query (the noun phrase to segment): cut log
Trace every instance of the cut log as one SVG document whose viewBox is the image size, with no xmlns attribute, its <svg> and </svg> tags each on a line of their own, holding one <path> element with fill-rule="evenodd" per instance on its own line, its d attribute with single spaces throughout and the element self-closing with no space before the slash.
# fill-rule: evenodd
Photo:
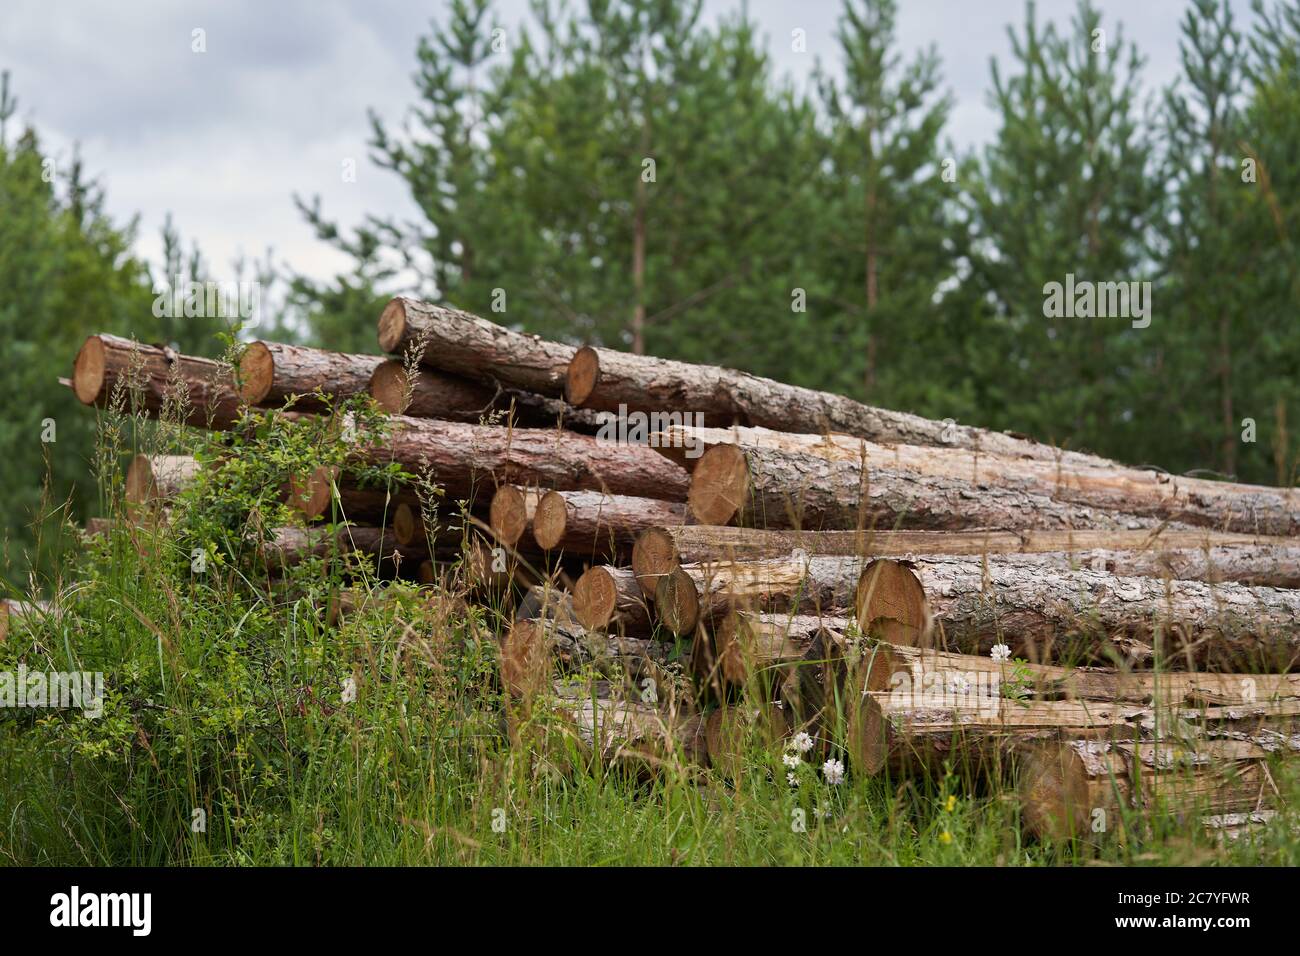
<svg viewBox="0 0 1300 956">
<path fill-rule="evenodd" d="M 1266 764 L 1278 755 L 1295 753 L 1300 747 L 1300 737 L 1263 734 L 1243 739 L 1211 739 L 1194 747 L 1156 742 L 1119 743 L 1083 740 L 1045 743 L 1025 760 L 1020 770 L 1018 788 L 1024 825 L 1033 834 L 1058 840 L 1123 831 L 1125 815 L 1137 810 L 1145 815 L 1156 809 L 1180 813 L 1224 813 L 1257 811 L 1270 802 L 1275 792 Z"/>
<path fill-rule="evenodd" d="M 1147 664 L 1157 655 L 1165 667 L 1188 668 L 1290 670 L 1300 659 L 1300 592 L 1264 587 L 1118 576 L 1084 569 L 1043 574 L 1041 568 L 994 561 L 934 557 L 907 563 L 874 561 L 865 568 L 858 590 L 857 615 L 860 628 L 868 632 L 877 618 L 894 617 L 910 628 L 921 627 L 921 640 L 947 649 L 985 652 L 998 642 L 1033 661 L 1106 662 L 1118 659 Z M 928 607 L 919 616 L 910 604 L 905 614 L 887 612 L 866 602 L 870 575 L 882 573 L 872 565 L 888 564 L 898 581 L 913 575 Z"/>
<path fill-rule="evenodd" d="M 380 528 L 348 525 L 337 529 L 333 534 L 323 528 L 300 528 L 290 527 L 275 529 L 271 540 L 263 546 L 262 553 L 269 566 L 282 569 L 296 565 L 312 557 L 327 558 L 354 553 L 361 553 L 383 561 L 401 560 L 414 568 L 428 555 L 427 549 L 418 545 L 399 547 L 391 530 Z"/>
<path fill-rule="evenodd" d="M 665 573 L 680 564 L 777 558 L 799 551 L 826 556 L 907 557 L 930 555 L 970 555 L 1061 552 L 1064 556 L 1096 551 L 1131 551 L 1158 554 L 1179 551 L 1197 552 L 1231 546 L 1251 546 L 1277 553 L 1296 544 L 1295 538 L 1258 536 L 1201 529 L 1182 530 L 1165 527 L 1136 530 L 1036 530 L 1006 531 L 989 529 L 951 532 L 891 530 L 794 531 L 723 526 L 669 524 L 645 530 L 637 541 L 646 540 L 647 555 L 642 558 L 644 573 Z M 1289 573 L 1289 561 L 1278 561 L 1275 577 Z M 633 567 L 641 572 L 634 548 Z"/>
<path fill-rule="evenodd" d="M 468 499 L 487 504 L 500 483 L 564 490 L 592 490 L 681 501 L 687 496 L 686 472 L 646 447 L 602 441 L 588 436 L 548 429 L 516 429 L 393 416 L 391 431 L 381 444 L 355 450 L 357 460 L 368 463 L 398 463 L 414 474 L 426 473 L 445 489 L 448 499 Z"/>
<path fill-rule="evenodd" d="M 139 509 L 152 508 L 165 503 L 176 497 L 193 479 L 201 467 L 194 457 L 178 455 L 151 455 L 137 454 L 128 465 L 125 482 L 125 501 L 129 513 Z"/>
<path fill-rule="evenodd" d="M 844 640 L 844 633 L 856 627 L 851 617 L 842 617 L 777 613 L 731 612 L 717 626 L 713 641 L 724 678 L 733 685 L 745 685 L 764 672 L 807 663 L 824 641 Z"/>
<path fill-rule="evenodd" d="M 367 392 L 372 372 L 385 360 L 380 356 L 344 353 L 281 343 L 255 341 L 246 348 L 240 360 L 238 380 L 240 399 L 251 405 L 281 407 L 292 397 L 294 410 L 312 412 L 331 411 L 337 401 Z"/>
<path fill-rule="evenodd" d="M 835 460 L 775 449 L 718 445 L 703 453 L 690 477 L 689 509 L 698 523 L 710 525 L 737 523 L 776 529 L 838 530 L 901 525 L 917 529 L 956 530 L 980 528 L 1021 529 L 1134 529 L 1160 526 L 1161 519 L 1099 510 L 1012 488 L 977 485 L 963 479 L 919 474 L 905 470 L 850 461 Z"/>
<path fill-rule="evenodd" d="M 525 711 L 527 718 L 512 720 L 511 741 L 523 751 L 543 757 L 553 768 L 565 774 L 598 766 L 631 774 L 640 779 L 651 779 L 670 769 L 693 763 L 702 763 L 706 760 L 701 717 L 666 711 L 647 704 L 593 695 L 589 689 L 579 688 L 577 692 L 557 687 L 555 693 L 532 702 Z"/>
<path fill-rule="evenodd" d="M 0 598 L 0 643 L 4 642 L 17 623 L 26 619 L 33 620 L 41 616 L 53 613 L 53 606 L 47 601 L 22 601 Z"/>
<path fill-rule="evenodd" d="M 496 540 L 502 546 L 522 552 L 535 552 L 541 550 L 530 531 L 542 491 L 511 485 L 501 485 L 492 496 L 489 512 L 489 525 Z"/>
<path fill-rule="evenodd" d="M 600 491 L 550 491 L 540 497 L 529 517 L 534 542 L 540 549 L 563 551 L 570 555 L 595 559 L 616 560 L 632 554 L 637 535 L 647 528 L 684 520 L 685 508 L 682 503 L 665 501 L 654 498 L 607 494 Z"/>
<path fill-rule="evenodd" d="M 630 570 L 611 566 L 597 566 L 589 569 L 577 580 L 572 591 L 574 612 L 579 624 L 590 630 L 602 631 L 615 629 L 629 635 L 648 636 L 653 630 L 652 616 L 646 601 Z"/>
<path fill-rule="evenodd" d="M 379 320 L 379 344 L 384 352 L 403 355 L 414 349 L 423 365 L 474 380 L 503 385 L 552 397 L 562 397 L 568 365 L 575 351 L 574 347 L 546 341 L 538 336 L 510 330 L 468 313 L 398 296 L 388 303 Z"/>
<path fill-rule="evenodd" d="M 403 362 L 391 359 L 381 363 L 371 376 L 368 387 L 371 395 L 380 407 L 389 413 L 470 423 L 512 424 L 517 427 L 564 428 L 591 434 L 597 432 L 606 420 L 606 414 L 572 407 L 560 400 L 516 389 L 495 386 L 422 367 L 418 368 L 413 380 Z"/>
<path fill-rule="evenodd" d="M 98 334 L 87 337 L 76 357 L 72 381 L 74 393 L 83 404 L 104 408 L 112 406 L 127 414 L 141 413 L 154 418 L 162 416 L 199 428 L 227 429 L 237 421 L 244 407 L 234 389 L 230 367 L 212 360 L 182 355 L 169 348 L 145 345 L 112 335 Z"/>
<path fill-rule="evenodd" d="M 692 364 L 586 346 L 573 355 L 566 375 L 568 400 L 574 404 L 615 412 L 621 409 L 664 417 L 664 410 L 680 410 L 673 421 L 683 423 L 683 413 L 701 416 L 705 425 L 750 425 L 785 432 L 813 434 L 837 432 L 872 441 L 971 449 L 990 454 L 1072 464 L 1110 466 L 1112 462 L 1092 455 L 1066 451 L 1023 437 L 871 407 L 838 395 L 786 384 L 731 369 Z"/>
<path fill-rule="evenodd" d="M 575 623 L 566 623 L 552 619 L 517 619 L 511 624 L 501 648 L 501 668 L 503 681 L 513 696 L 526 697 L 551 684 L 554 666 L 564 671 L 592 670 L 611 680 L 651 678 L 658 679 L 672 646 L 650 640 L 593 632 Z"/>
<path fill-rule="evenodd" d="M 870 690 L 889 690 L 913 697 L 919 707 L 931 693 L 943 693 L 951 686 L 990 686 L 995 694 L 1149 704 L 1160 706 L 1187 705 L 1251 706 L 1257 703 L 1300 697 L 1300 674 L 1167 672 L 1131 671 L 1092 667 L 1071 667 L 995 660 L 986 655 L 967 655 L 888 643 L 861 644 L 856 648 L 849 648 L 847 644 L 830 649 L 828 657 L 846 659 L 856 651 L 856 664 L 869 674 L 862 684 Z"/>
<path fill-rule="evenodd" d="M 691 470 L 691 461 L 672 455 L 673 448 L 710 449 L 732 444 L 746 452 L 763 451 L 777 455 L 788 477 L 801 478 L 792 468 L 805 456 L 849 466 L 849 473 L 862 474 L 869 489 L 878 481 L 877 472 L 887 473 L 895 481 L 907 474 L 930 480 L 929 488 L 964 487 L 972 494 L 988 489 L 1027 494 L 1056 503 L 1175 523 L 1253 534 L 1293 535 L 1300 531 L 1300 494 L 1295 490 L 1174 476 L 1162 472 L 1123 467 L 1070 467 L 1050 461 L 1008 459 L 964 450 L 881 444 L 837 436 L 791 435 L 764 429 L 702 429 L 676 426 L 652 436 L 652 444 Z M 795 481 L 788 490 L 793 503 L 800 485 Z M 806 470 L 805 478 L 823 474 Z"/>
<path fill-rule="evenodd" d="M 774 767 L 780 767 L 779 756 L 791 729 L 789 713 L 779 704 L 765 703 L 759 706 L 739 705 L 723 705 L 709 712 L 705 718 L 703 732 L 710 765 L 725 777 L 734 780 L 741 776 L 751 754 L 755 757 L 755 771 L 764 775 Z"/>
</svg>

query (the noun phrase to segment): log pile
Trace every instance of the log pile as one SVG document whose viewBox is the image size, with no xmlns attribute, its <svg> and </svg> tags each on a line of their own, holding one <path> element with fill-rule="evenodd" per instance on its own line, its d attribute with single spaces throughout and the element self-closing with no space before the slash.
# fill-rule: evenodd
<svg viewBox="0 0 1300 956">
<path fill-rule="evenodd" d="M 650 775 L 689 765 L 734 777 L 768 754 L 778 779 L 791 754 L 846 763 L 852 775 L 966 774 L 973 781 L 1013 779 L 1026 829 L 1046 839 L 1088 836 L 1164 809 L 1251 820 L 1274 810 L 1268 764 L 1300 748 L 1300 498 L 1295 490 L 1180 477 L 1004 433 L 901 413 L 736 371 L 554 342 L 437 305 L 397 297 L 378 318 L 380 356 L 349 355 L 267 341 L 249 344 L 236 369 L 103 335 L 90 337 L 77 358 L 71 385 L 81 401 L 217 429 L 236 428 L 250 407 L 324 416 L 339 399 L 368 395 L 389 418 L 385 440 L 349 447 L 347 466 L 399 464 L 441 488 L 440 514 L 461 513 L 460 524 L 437 519 L 414 489 L 371 490 L 349 482 L 345 466 L 288 477 L 284 494 L 304 525 L 276 529 L 265 549 L 268 565 L 283 568 L 343 548 L 437 581 L 439 560 L 462 552 L 477 596 L 507 602 L 511 618 L 499 641 L 510 739 L 555 769 L 590 760 Z M 201 467 L 189 458 L 139 456 L 131 465 L 126 496 L 134 509 L 164 509 Z M 328 513 L 349 520 L 328 534 L 310 526 Z"/>
</svg>

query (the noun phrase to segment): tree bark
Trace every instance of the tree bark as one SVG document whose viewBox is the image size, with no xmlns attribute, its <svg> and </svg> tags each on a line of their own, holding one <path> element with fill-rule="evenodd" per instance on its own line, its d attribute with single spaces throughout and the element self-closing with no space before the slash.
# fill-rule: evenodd
<svg viewBox="0 0 1300 956">
<path fill-rule="evenodd" d="M 560 400 L 516 389 L 495 386 L 422 367 L 418 369 L 413 384 L 402 361 L 389 359 L 376 366 L 368 384 L 368 390 L 379 406 L 389 413 L 477 424 L 489 422 L 518 427 L 547 428 L 563 428 L 590 434 L 596 433 L 606 421 L 606 414 L 571 406 Z"/>
<path fill-rule="evenodd" d="M 280 408 L 292 397 L 294 410 L 309 412 L 331 412 L 336 401 L 366 393 L 372 373 L 385 360 L 380 356 L 344 353 L 281 343 L 255 341 L 246 348 L 241 358 L 238 377 L 240 398 L 251 405 Z"/>
<path fill-rule="evenodd" d="M 880 444 L 839 436 L 792 435 L 754 428 L 706 429 L 671 426 L 650 437 L 651 444 L 689 469 L 709 454 L 690 460 L 684 454 L 732 443 L 747 453 L 759 449 L 776 452 L 795 483 L 786 496 L 793 501 L 800 482 L 813 474 L 809 466 L 798 467 L 801 454 L 849 466 L 859 474 L 865 469 L 869 488 L 879 472 L 952 483 L 974 494 L 993 489 L 1031 495 L 1060 505 L 1085 507 L 1139 518 L 1253 534 L 1294 535 L 1300 532 L 1300 494 L 1296 490 L 1175 476 L 1156 471 L 1114 466 L 1106 468 L 1072 466 L 1036 460 L 1017 460 L 963 450 Z M 856 482 L 847 493 L 856 494 Z"/>
<path fill-rule="evenodd" d="M 714 635 L 714 646 L 723 676 L 730 684 L 743 686 L 765 671 L 779 670 L 806 663 L 820 641 L 844 640 L 844 633 L 853 627 L 852 617 L 777 613 L 732 612 L 725 616 L 717 626 Z"/>
<path fill-rule="evenodd" d="M 468 313 L 398 296 L 388 303 L 379 319 L 379 343 L 384 352 L 405 355 L 409 349 L 415 349 L 423 365 L 478 381 L 504 385 L 552 397 L 562 397 L 568 364 L 574 353 L 574 347 L 547 341 L 538 336 L 510 330 Z"/>
<path fill-rule="evenodd" d="M 426 473 L 445 490 L 447 499 L 466 499 L 487 504 L 498 483 L 507 483 L 563 490 L 591 490 L 680 501 L 686 497 L 688 483 L 684 471 L 648 447 L 603 441 L 586 435 L 543 429 L 515 429 L 393 416 L 391 431 L 382 444 L 355 450 L 356 459 L 369 463 L 396 462 L 415 474 Z"/>
<path fill-rule="evenodd" d="M 574 355 L 566 373 L 568 398 L 573 404 L 613 412 L 621 410 L 662 415 L 676 413 L 676 423 L 684 423 L 683 413 L 702 416 L 703 424 L 714 426 L 747 425 L 794 433 L 818 434 L 830 431 L 878 442 L 894 442 L 976 450 L 983 453 L 1069 464 L 1110 466 L 1114 463 L 1097 456 L 1064 450 L 1015 435 L 925 419 L 918 416 L 871 407 L 839 395 L 786 384 L 731 369 L 685 363 L 602 348 L 584 347 Z"/>
<path fill-rule="evenodd" d="M 203 358 L 181 355 L 168 348 L 145 345 L 112 335 L 89 335 L 75 359 L 72 384 L 75 395 L 82 403 L 102 408 L 116 407 L 126 414 L 142 413 L 153 418 L 164 416 L 194 427 L 223 430 L 230 428 L 238 419 L 244 406 L 235 392 L 230 369 L 221 363 Z"/>
<path fill-rule="evenodd" d="M 858 589 L 857 616 L 860 628 L 867 633 L 878 619 L 896 620 L 918 634 L 918 640 L 955 650 L 987 652 L 995 643 L 1007 643 L 1014 652 L 1038 663 L 1052 660 L 1151 663 L 1153 658 L 1172 668 L 1211 667 L 1218 670 L 1291 669 L 1300 658 L 1300 592 L 1272 588 L 1120 576 L 1084 569 L 1044 574 L 1041 568 L 1004 562 L 935 557 L 908 563 L 874 561 L 865 568 Z M 868 579 L 882 563 L 892 567 L 901 579 L 910 574 L 924 596 L 923 609 L 887 610 L 867 605 Z"/>
<path fill-rule="evenodd" d="M 327 529 L 288 527 L 275 529 L 272 540 L 262 548 L 263 557 L 272 568 L 283 569 L 297 565 L 312 557 L 328 558 L 333 556 L 359 552 L 390 563 L 398 556 L 402 563 L 414 569 L 428 556 L 428 549 L 417 542 L 406 546 L 399 546 L 391 529 L 348 525 L 338 528 L 332 535 Z"/>
</svg>

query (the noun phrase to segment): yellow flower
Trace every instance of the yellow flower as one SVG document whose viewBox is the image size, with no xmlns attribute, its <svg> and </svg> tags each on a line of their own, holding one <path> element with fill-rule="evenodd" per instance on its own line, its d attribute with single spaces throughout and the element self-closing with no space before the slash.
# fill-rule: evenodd
<svg viewBox="0 0 1300 956">
<path fill-rule="evenodd" d="M 940 840 L 944 845 L 952 843 L 952 836 L 949 832 L 945 830 L 940 835 Z"/>
<path fill-rule="evenodd" d="M 948 812 L 952 812 L 955 808 L 957 801 L 956 795 L 949 795 L 945 805 L 945 810 Z"/>
</svg>

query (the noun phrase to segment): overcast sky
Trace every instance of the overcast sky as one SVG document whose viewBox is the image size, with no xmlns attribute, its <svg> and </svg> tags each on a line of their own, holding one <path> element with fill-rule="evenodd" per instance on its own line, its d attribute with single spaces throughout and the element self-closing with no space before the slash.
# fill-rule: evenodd
<svg viewBox="0 0 1300 956">
<path fill-rule="evenodd" d="M 36 125 L 49 149 L 63 159 L 78 142 L 87 168 L 106 186 L 110 210 L 118 220 L 141 214 L 140 252 L 157 261 L 159 227 L 170 210 L 187 241 L 197 239 L 217 278 L 227 278 L 229 262 L 240 253 L 258 257 L 268 248 L 298 270 L 322 278 L 345 266 L 343 258 L 316 240 L 292 204 L 292 194 L 320 195 L 326 216 L 350 225 L 367 213 L 407 217 L 415 211 L 399 179 L 366 161 L 367 107 L 394 121 L 412 100 L 415 40 L 443 15 L 445 0 L 113 0 L 0 0 L 0 68 L 11 71 L 11 90 L 19 99 L 19 119 Z M 904 52 L 936 44 L 956 107 L 947 133 L 962 147 L 986 141 L 996 130 L 986 104 L 990 57 L 1008 57 L 1007 24 L 1023 22 L 1023 0 L 900 0 L 899 35 Z M 838 59 L 833 36 L 840 0 L 749 0 L 749 10 L 762 27 L 779 71 L 803 83 L 818 58 L 832 68 Z M 1119 23 L 1148 59 L 1145 75 L 1149 90 L 1167 85 L 1177 73 L 1178 25 L 1187 0 L 1097 0 L 1109 28 Z M 1069 21 L 1075 0 L 1038 0 L 1040 20 Z M 522 22 L 527 0 L 497 0 L 497 17 L 506 27 Z M 706 0 L 710 18 L 737 8 L 742 0 Z M 357 181 L 346 184 L 339 173 L 343 158 L 357 159 Z M 792 53 L 790 37 L 796 27 L 807 31 L 807 53 Z M 206 30 L 206 53 L 191 53 L 192 30 Z M 1241 27 L 1250 22 L 1249 0 L 1232 0 Z"/>
</svg>

